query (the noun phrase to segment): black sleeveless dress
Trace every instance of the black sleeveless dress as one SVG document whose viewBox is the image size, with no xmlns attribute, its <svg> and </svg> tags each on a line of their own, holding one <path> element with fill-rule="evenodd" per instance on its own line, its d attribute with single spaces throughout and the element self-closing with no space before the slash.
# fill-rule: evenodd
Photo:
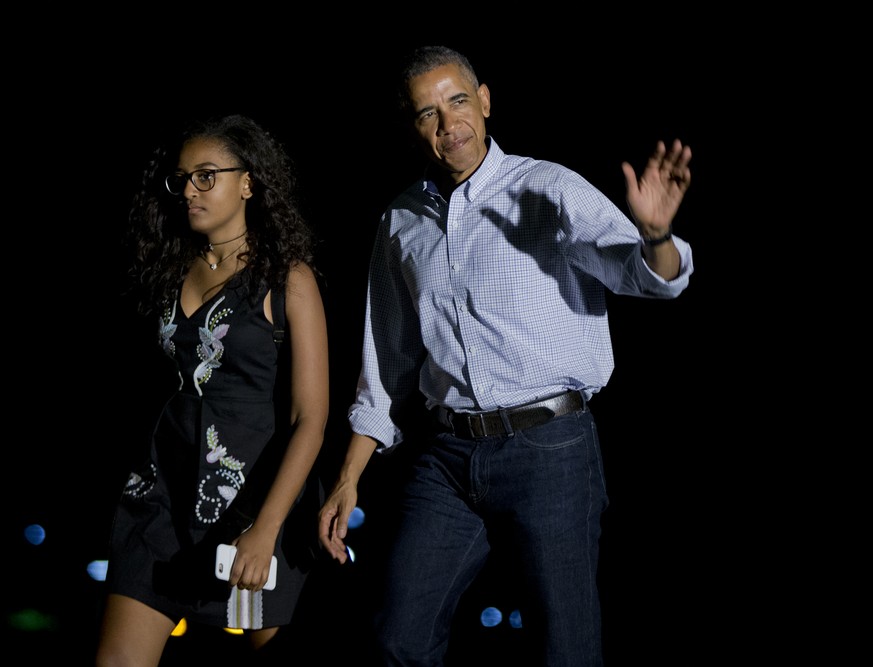
<svg viewBox="0 0 873 667">
<path fill-rule="evenodd" d="M 250 499 L 263 499 L 287 443 L 287 433 L 274 433 L 276 421 L 274 399 L 279 351 L 273 337 L 273 326 L 263 313 L 265 287 L 253 302 L 246 295 L 237 277 L 188 318 L 177 301 L 165 310 L 159 326 L 159 343 L 173 362 L 175 390 L 164 405 L 153 431 L 149 459 L 129 476 L 113 520 L 106 582 L 108 591 L 133 597 L 171 617 L 223 627 L 255 629 L 289 624 L 309 568 L 288 559 L 282 547 L 287 525 L 277 541 L 278 580 L 274 590 L 241 591 L 214 577 L 215 548 L 219 542 L 229 542 L 247 527 L 256 511 Z"/>
</svg>

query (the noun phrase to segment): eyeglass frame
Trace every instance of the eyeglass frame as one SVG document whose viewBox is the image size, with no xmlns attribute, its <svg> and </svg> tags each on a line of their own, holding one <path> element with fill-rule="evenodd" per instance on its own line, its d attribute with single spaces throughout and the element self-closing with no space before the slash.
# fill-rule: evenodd
<svg viewBox="0 0 873 667">
<path fill-rule="evenodd" d="M 185 186 L 178 192 L 173 192 L 170 187 L 169 179 L 184 176 L 186 181 L 190 181 L 198 192 L 207 192 L 213 189 L 215 184 L 214 174 L 218 173 L 238 171 L 245 171 L 246 167 L 234 167 L 232 168 L 208 169 L 197 169 L 190 172 L 177 172 L 167 175 L 164 180 L 165 186 L 170 194 L 176 196 L 181 195 L 184 191 Z M 193 179 L 194 174 L 206 172 L 212 176 L 210 181 L 211 185 L 205 189 L 201 189 Z"/>
</svg>

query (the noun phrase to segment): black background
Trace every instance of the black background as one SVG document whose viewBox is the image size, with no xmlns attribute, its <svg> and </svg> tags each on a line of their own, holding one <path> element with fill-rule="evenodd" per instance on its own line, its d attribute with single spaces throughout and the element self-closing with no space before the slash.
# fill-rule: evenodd
<svg viewBox="0 0 873 667">
<path fill-rule="evenodd" d="M 442 16 L 438 6 L 426 18 L 398 17 L 399 26 L 378 26 L 379 17 L 288 21 L 243 7 L 234 10 L 194 6 L 105 18 L 110 27 L 97 29 L 84 14 L 71 17 L 71 30 L 56 34 L 65 17 L 55 14 L 50 36 L 29 25 L 30 47 L 45 65 L 17 67 L 9 80 L 18 102 L 7 109 L 8 186 L 14 190 L 16 213 L 7 256 L 16 249 L 18 268 L 7 274 L 7 411 L 20 433 L 10 440 L 11 474 L 5 487 L 11 562 L 16 563 L 4 604 L 7 614 L 26 607 L 48 610 L 58 622 L 54 632 L 12 635 L 33 656 L 76 655 L 87 661 L 99 612 L 101 586 L 85 576 L 86 563 L 103 557 L 113 506 L 126 475 L 127 418 L 149 372 L 138 334 L 119 294 L 121 233 L 144 160 L 169 126 L 188 116 L 239 111 L 251 115 L 280 137 L 297 163 L 303 207 L 322 240 L 319 253 L 330 327 L 333 406 L 322 464 L 328 475 L 346 443 L 344 417 L 358 373 L 366 264 L 377 219 L 390 198 L 417 176 L 420 161 L 394 129 L 389 79 L 398 55 L 421 43 L 445 43 L 466 53 L 493 97 L 488 129 L 505 151 L 559 162 L 576 170 L 623 207 L 623 159 L 640 171 L 657 140 L 679 138 L 692 147 L 692 185 L 673 228 L 694 247 L 696 271 L 687 292 L 671 302 L 610 298 L 609 306 L 617 366 L 609 385 L 592 403 L 601 436 L 610 506 L 603 519 L 600 574 L 607 664 L 626 665 L 657 658 L 673 665 L 698 665 L 745 653 L 747 642 L 767 637 L 768 596 L 747 593 L 749 572 L 763 567 L 760 550 L 748 547 L 752 492 L 759 473 L 740 453 L 733 398 L 749 379 L 740 363 L 748 334 L 737 315 L 738 276 L 751 268 L 734 264 L 724 240 L 746 202 L 724 186 L 729 163 L 741 146 L 741 123 L 754 97 L 750 71 L 710 29 L 678 31 L 670 17 L 655 17 L 632 30 L 615 21 L 511 18 L 512 30 L 499 29 L 488 19 Z M 367 587 L 365 562 L 356 572 L 325 567 L 311 602 L 305 639 L 319 650 L 318 664 L 354 664 L 358 596 Z M 453 653 L 459 666 L 464 656 L 512 655 L 513 635 L 504 625 L 489 634 L 475 628 L 479 607 L 511 595 L 511 572 L 491 571 L 464 602 Z M 362 506 L 370 502 L 369 520 L 378 526 L 382 490 L 391 483 L 391 465 L 376 461 L 362 485 Z M 41 548 L 22 543 L 20 534 L 31 522 L 45 525 L 49 537 Z"/>
</svg>

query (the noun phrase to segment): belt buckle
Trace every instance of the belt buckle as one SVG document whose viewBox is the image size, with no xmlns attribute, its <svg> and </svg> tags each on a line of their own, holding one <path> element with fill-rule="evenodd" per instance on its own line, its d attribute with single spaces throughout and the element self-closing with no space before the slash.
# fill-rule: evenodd
<svg viewBox="0 0 873 667">
<path fill-rule="evenodd" d="M 475 437 L 482 437 L 485 433 L 484 422 L 481 413 L 463 413 L 446 410 L 448 426 L 456 437 L 467 439 Z"/>
</svg>

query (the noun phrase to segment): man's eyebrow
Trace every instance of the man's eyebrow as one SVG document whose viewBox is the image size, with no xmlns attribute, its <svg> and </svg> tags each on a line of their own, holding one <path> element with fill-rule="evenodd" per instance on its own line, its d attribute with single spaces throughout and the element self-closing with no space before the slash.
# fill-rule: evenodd
<svg viewBox="0 0 873 667">
<path fill-rule="evenodd" d="M 461 92 L 457 93 L 448 98 L 449 103 L 457 101 L 461 99 L 469 99 L 471 96 L 466 92 Z M 416 111 L 416 115 L 420 115 L 420 114 L 425 112 L 436 108 L 436 105 L 431 104 L 421 108 Z"/>
</svg>

